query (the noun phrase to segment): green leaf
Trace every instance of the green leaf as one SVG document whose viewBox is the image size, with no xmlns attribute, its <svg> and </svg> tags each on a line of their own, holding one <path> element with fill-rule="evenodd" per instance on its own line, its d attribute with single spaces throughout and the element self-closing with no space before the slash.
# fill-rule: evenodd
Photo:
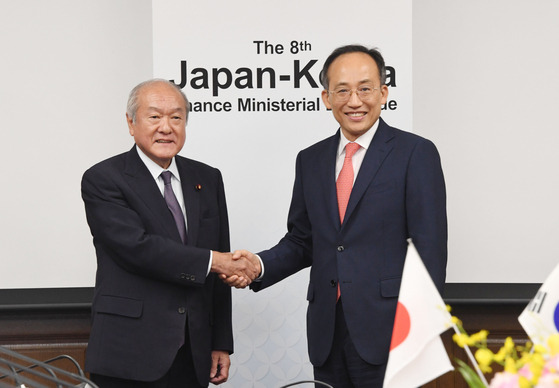
<svg viewBox="0 0 559 388">
<path fill-rule="evenodd" d="M 459 359 L 455 359 L 456 363 L 459 365 L 458 370 L 459 371 L 470 388 L 487 388 L 487 387 L 474 370 L 464 362 Z"/>
</svg>

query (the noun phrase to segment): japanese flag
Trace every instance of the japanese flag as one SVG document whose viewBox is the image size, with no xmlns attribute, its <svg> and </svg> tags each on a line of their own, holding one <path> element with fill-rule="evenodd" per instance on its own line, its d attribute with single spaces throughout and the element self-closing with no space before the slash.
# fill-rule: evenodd
<svg viewBox="0 0 559 388">
<path fill-rule="evenodd" d="M 439 335 L 451 327 L 451 317 L 439 293 L 413 244 L 410 240 L 403 272 L 387 368 L 383 388 L 416 388 L 453 369 L 441 339 Z"/>
<path fill-rule="evenodd" d="M 534 344 L 538 344 L 545 345 L 548 337 L 559 332 L 559 265 L 557 265 L 553 271 L 547 278 L 538 291 L 536 295 L 521 314 L 518 319 L 520 323 Z"/>
</svg>

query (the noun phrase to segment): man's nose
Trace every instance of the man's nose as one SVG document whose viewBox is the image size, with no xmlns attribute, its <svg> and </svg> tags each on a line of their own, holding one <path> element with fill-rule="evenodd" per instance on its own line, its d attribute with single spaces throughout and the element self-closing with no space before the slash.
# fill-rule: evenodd
<svg viewBox="0 0 559 388">
<path fill-rule="evenodd" d="M 159 129 L 160 132 L 166 133 L 170 133 L 172 130 L 170 123 L 170 118 L 166 117 L 163 117 L 160 124 Z"/>
<path fill-rule="evenodd" d="M 358 95 L 357 90 L 352 90 L 348 101 L 347 104 L 350 106 L 359 106 L 362 104 L 362 100 L 360 99 Z"/>
</svg>

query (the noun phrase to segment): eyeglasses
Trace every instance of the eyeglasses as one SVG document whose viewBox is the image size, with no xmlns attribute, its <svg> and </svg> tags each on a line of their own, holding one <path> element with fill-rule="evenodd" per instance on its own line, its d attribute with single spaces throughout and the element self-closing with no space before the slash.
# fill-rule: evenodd
<svg viewBox="0 0 559 388">
<path fill-rule="evenodd" d="M 374 88 L 370 86 L 362 86 L 356 89 L 340 88 L 332 91 L 328 90 L 328 93 L 332 95 L 334 100 L 337 102 L 347 102 L 350 98 L 353 92 L 356 93 L 360 100 L 367 100 L 371 98 L 375 90 L 379 90 L 379 88 Z"/>
</svg>

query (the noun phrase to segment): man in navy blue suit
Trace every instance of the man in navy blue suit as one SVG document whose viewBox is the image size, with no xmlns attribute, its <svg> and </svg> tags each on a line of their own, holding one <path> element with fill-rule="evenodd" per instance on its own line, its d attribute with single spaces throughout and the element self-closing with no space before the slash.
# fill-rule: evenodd
<svg viewBox="0 0 559 388">
<path fill-rule="evenodd" d="M 135 87 L 130 94 L 126 116 L 130 135 L 134 137 L 135 145 L 129 151 L 101 162 L 86 171 L 82 180 L 82 195 L 96 251 L 98 264 L 92 310 L 92 328 L 86 356 L 86 370 L 90 372 L 93 381 L 103 388 L 194 388 L 207 387 L 209 382 L 220 384 L 227 380 L 233 344 L 231 317 L 231 289 L 218 279 L 217 273 L 250 278 L 257 276 L 256 268 L 245 260 L 236 265 L 229 251 L 229 231 L 224 189 L 220 171 L 204 164 L 177 155 L 185 143 L 185 131 L 189 105 L 185 95 L 173 83 L 156 79 L 144 82 Z"/>
<path fill-rule="evenodd" d="M 382 105 L 386 103 L 388 94 L 384 59 L 377 50 L 355 45 L 337 48 L 326 60 L 321 75 L 323 103 L 331 110 L 340 127 L 336 134 L 300 152 L 296 162 L 296 174 L 288 221 L 288 232 L 275 247 L 259 253 L 262 265 L 262 275 L 250 288 L 259 291 L 306 267 L 311 267 L 307 298 L 308 302 L 307 325 L 308 348 L 316 379 L 338 387 L 382 388 L 402 273 L 407 250 L 407 239 L 411 238 L 439 290 L 444 286 L 447 256 L 447 230 L 445 185 L 439 155 L 433 143 L 421 137 L 389 126 L 380 117 Z M 255 260 L 257 256 L 247 251 L 236 251 L 234 257 Z M 236 287 L 241 279 L 232 277 L 225 280 Z"/>
</svg>

